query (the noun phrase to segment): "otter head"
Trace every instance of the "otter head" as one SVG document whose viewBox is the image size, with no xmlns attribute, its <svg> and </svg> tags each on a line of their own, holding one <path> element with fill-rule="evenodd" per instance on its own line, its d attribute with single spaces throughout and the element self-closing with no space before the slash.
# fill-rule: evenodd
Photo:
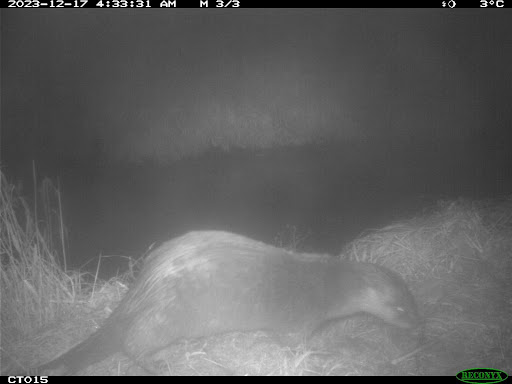
<svg viewBox="0 0 512 384">
<path fill-rule="evenodd" d="M 413 298 L 409 291 L 397 290 L 393 287 L 386 287 L 380 290 L 370 287 L 363 292 L 363 298 L 364 308 L 360 308 L 364 311 L 371 314 L 385 321 L 390 324 L 403 328 L 413 328 L 420 324 L 415 303 Z"/>
<path fill-rule="evenodd" d="M 365 282 L 364 288 L 362 291 L 362 301 L 365 307 L 363 310 L 376 316 L 391 324 L 404 328 L 413 328 L 419 324 L 419 319 L 415 300 L 403 279 L 391 270 L 372 264 L 367 264 L 366 271 L 363 275 Z"/>
</svg>

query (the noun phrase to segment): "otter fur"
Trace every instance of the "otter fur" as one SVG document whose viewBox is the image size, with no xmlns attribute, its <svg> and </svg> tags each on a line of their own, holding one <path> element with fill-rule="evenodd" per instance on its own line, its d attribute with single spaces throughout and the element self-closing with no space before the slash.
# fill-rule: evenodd
<svg viewBox="0 0 512 384">
<path fill-rule="evenodd" d="M 282 333 L 300 332 L 306 336 L 327 321 L 360 313 L 368 313 L 398 327 L 409 328 L 417 324 L 417 316 L 415 302 L 405 283 L 398 275 L 383 267 L 374 264 L 344 261 L 325 255 L 296 253 L 259 242 L 237 234 L 218 231 L 196 231 L 168 241 L 150 253 L 136 281 L 104 325 L 87 339 L 56 359 L 40 367 L 37 372 L 49 374 L 73 374 L 121 350 L 136 361 L 140 361 L 180 339 L 202 337 L 232 331 L 267 330 Z"/>
</svg>

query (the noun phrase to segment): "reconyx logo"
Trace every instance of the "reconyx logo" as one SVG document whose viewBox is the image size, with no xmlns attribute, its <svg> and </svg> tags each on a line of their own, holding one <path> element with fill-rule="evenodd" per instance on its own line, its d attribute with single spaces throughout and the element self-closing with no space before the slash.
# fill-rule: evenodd
<svg viewBox="0 0 512 384">
<path fill-rule="evenodd" d="M 500 370 L 488 368 L 474 368 L 465 370 L 459 372 L 456 376 L 460 381 L 467 383 L 498 383 L 503 381 L 507 379 L 508 375 L 504 372 Z"/>
</svg>

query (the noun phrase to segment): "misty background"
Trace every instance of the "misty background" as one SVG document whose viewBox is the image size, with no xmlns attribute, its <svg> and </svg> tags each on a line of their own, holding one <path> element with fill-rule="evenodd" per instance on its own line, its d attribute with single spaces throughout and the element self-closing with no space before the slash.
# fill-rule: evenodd
<svg viewBox="0 0 512 384">
<path fill-rule="evenodd" d="M 38 176 L 58 180 L 63 197 L 71 266 L 77 267 L 101 254 L 140 256 L 149 245 L 197 229 L 224 229 L 269 242 L 294 229 L 307 236 L 303 245 L 306 250 L 336 253 L 363 230 L 381 226 L 417 213 L 437 199 L 490 198 L 512 193 L 511 120 L 512 76 L 512 14 L 509 10 L 291 9 L 220 10 L 214 9 L 132 10 L 3 10 L 1 14 L 1 159 L 4 172 L 28 197 L 32 190 L 32 163 L 36 164 Z"/>
</svg>

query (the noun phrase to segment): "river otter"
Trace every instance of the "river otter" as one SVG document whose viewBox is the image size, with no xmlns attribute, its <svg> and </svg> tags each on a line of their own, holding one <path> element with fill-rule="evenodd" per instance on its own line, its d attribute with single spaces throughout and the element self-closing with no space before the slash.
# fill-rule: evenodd
<svg viewBox="0 0 512 384">
<path fill-rule="evenodd" d="M 363 312 L 369 313 L 399 327 L 410 328 L 416 324 L 417 316 L 415 302 L 404 281 L 392 271 L 374 264 L 344 261 L 325 255 L 296 253 L 259 242 L 237 234 L 218 231 L 196 231 L 168 241 L 150 253 L 138 278 L 104 325 L 87 339 L 56 359 L 40 367 L 37 371 L 52 374 L 72 374 L 119 351 L 123 351 L 138 362 L 181 338 L 193 338 L 234 331 L 263 330 L 286 333 L 295 332 L 307 335 L 327 321 Z"/>
</svg>

